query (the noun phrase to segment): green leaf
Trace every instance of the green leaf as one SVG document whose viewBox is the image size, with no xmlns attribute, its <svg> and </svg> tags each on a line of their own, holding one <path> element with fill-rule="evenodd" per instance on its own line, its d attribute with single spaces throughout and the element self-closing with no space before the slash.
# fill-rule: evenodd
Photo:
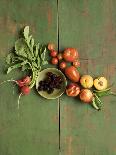
<svg viewBox="0 0 116 155">
<path fill-rule="evenodd" d="M 26 64 L 22 66 L 22 71 L 28 70 L 32 68 L 28 67 L 30 66 Z"/>
<path fill-rule="evenodd" d="M 39 49 L 40 44 L 38 42 L 35 46 L 35 50 L 34 53 L 35 57 L 38 57 Z"/>
<path fill-rule="evenodd" d="M 22 38 L 18 39 L 15 43 L 15 53 L 19 56 L 27 57 L 27 54 L 26 49 L 28 48 L 26 44 L 24 39 Z"/>
<path fill-rule="evenodd" d="M 81 72 L 81 68 L 79 67 L 76 69 L 80 72 Z"/>
<path fill-rule="evenodd" d="M 30 35 L 26 40 L 28 46 L 29 46 L 32 38 L 32 35 Z"/>
<path fill-rule="evenodd" d="M 31 44 L 31 48 L 33 48 L 34 44 L 34 39 L 32 37 L 30 44 Z"/>
<path fill-rule="evenodd" d="M 15 60 L 16 59 L 19 61 L 27 61 L 28 59 L 22 56 L 15 56 Z"/>
<path fill-rule="evenodd" d="M 109 90 L 100 92 L 96 92 L 94 93 L 98 95 L 96 96 L 103 97 L 101 96 L 106 96 L 110 95 L 110 88 Z"/>
<path fill-rule="evenodd" d="M 15 43 L 15 53 L 19 56 L 20 56 L 30 59 L 28 60 L 32 60 L 33 56 L 27 44 L 23 38 L 18 39 Z"/>
<path fill-rule="evenodd" d="M 101 100 L 96 93 L 94 93 L 95 101 L 96 106 L 99 107 L 100 110 L 103 104 Z"/>
<path fill-rule="evenodd" d="M 38 67 L 38 66 L 36 62 L 34 60 L 32 63 L 32 66 L 36 67 L 37 69 Z"/>
<path fill-rule="evenodd" d="M 48 64 L 48 61 L 42 61 L 42 65 L 44 65 Z"/>
<path fill-rule="evenodd" d="M 44 62 L 45 58 L 46 52 L 46 47 L 43 51 L 43 53 L 41 54 L 41 58 Z"/>
<path fill-rule="evenodd" d="M 40 66 L 40 60 L 41 62 L 39 55 L 37 58 L 37 64 L 39 68 Z"/>
<path fill-rule="evenodd" d="M 28 62 L 26 61 L 19 63 L 9 67 L 7 71 L 7 74 L 11 72 L 13 70 L 17 68 L 19 68 L 26 64 Z"/>
<path fill-rule="evenodd" d="M 97 105 L 94 97 L 93 96 L 92 105 L 96 110 L 100 110 L 99 106 Z"/>
<path fill-rule="evenodd" d="M 6 63 L 9 64 L 13 63 L 14 61 L 14 53 L 9 53 L 6 58 Z"/>
<path fill-rule="evenodd" d="M 116 96 L 116 93 L 114 92 L 110 92 L 110 95 Z"/>
<path fill-rule="evenodd" d="M 29 26 L 26 26 L 24 29 L 24 33 L 23 31 L 25 39 L 28 39 L 29 33 Z"/>
</svg>

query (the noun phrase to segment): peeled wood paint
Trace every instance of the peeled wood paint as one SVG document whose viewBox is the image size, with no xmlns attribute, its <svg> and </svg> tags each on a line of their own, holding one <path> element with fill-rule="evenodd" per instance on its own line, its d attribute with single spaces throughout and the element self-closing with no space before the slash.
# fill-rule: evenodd
<svg viewBox="0 0 116 155">
<path fill-rule="evenodd" d="M 64 0 L 65 1 L 58 1 L 59 4 L 60 32 L 59 48 L 62 44 L 66 48 L 69 44 L 79 48 L 79 52 L 81 60 L 81 70 L 82 74 L 101 75 L 107 76 L 109 80 L 115 81 L 116 67 L 115 56 L 116 58 L 116 39 L 115 35 L 116 33 L 115 9 L 116 3 L 112 0 L 95 1 L 89 0 L 79 1 L 75 0 L 72 2 Z M 110 102 L 115 100 L 115 98 L 109 97 L 104 98 L 104 109 L 100 112 L 95 111 L 88 105 L 84 105 L 77 99 L 73 99 L 62 95 L 60 102 L 60 118 L 61 126 L 60 131 L 61 155 L 116 155 L 116 144 L 115 140 L 116 136 L 115 130 L 116 128 L 115 121 L 115 104 Z M 21 116 L 16 124 L 12 124 L 13 113 L 10 113 L 11 107 L 10 109 L 6 106 L 2 108 L 3 103 L 0 104 L 1 108 L 0 119 L 6 123 L 2 122 L 0 129 L 1 149 L 2 155 L 6 155 L 9 154 L 9 150 L 12 155 L 18 155 L 17 150 L 23 155 L 35 154 L 54 155 L 59 154 L 59 142 L 58 138 L 59 134 L 58 127 L 59 118 L 57 104 L 58 100 L 47 101 L 41 98 L 41 99 L 35 96 L 33 97 L 30 95 L 31 104 L 26 97 L 22 99 L 23 103 L 20 110 Z M 12 11 L 11 2 L 6 0 L 5 3 L 0 2 L 1 3 L 1 7 L 6 8 L 3 15 L 0 16 L 0 22 L 1 42 L 0 55 L 3 56 L 5 52 L 8 52 L 7 46 L 11 48 L 11 43 L 5 44 L 6 39 L 1 37 L 6 34 L 6 38 L 11 34 L 15 38 L 17 27 L 22 28 L 26 25 L 30 25 L 32 31 L 36 35 L 35 31 L 39 32 L 39 41 L 43 38 L 42 42 L 47 42 L 54 39 L 57 43 L 57 20 L 53 20 L 57 18 L 57 0 L 55 4 L 53 1 L 35 1 L 33 5 L 32 0 L 27 1 L 27 5 L 23 1 L 17 2 L 13 0 L 12 3 L 18 4 L 13 8 L 17 13 L 17 8 L 21 6 L 21 13 L 18 9 L 18 15 L 20 15 L 23 10 L 25 12 L 23 17 L 21 16 L 13 19 L 13 17 L 7 13 L 7 5 Z M 97 6 L 101 5 L 101 16 L 103 16 L 103 23 L 101 24 L 98 18 L 99 12 Z M 75 7 L 79 5 L 83 7 L 79 10 Z M 73 9 L 68 15 L 65 11 Z M 95 26 L 94 21 L 99 21 Z M 24 149 L 19 150 L 19 146 Z M 3 109 L 6 113 L 2 114 Z M 70 24 L 70 28 L 66 29 Z M 96 31 L 92 28 L 96 27 Z M 83 25 L 83 20 L 86 23 Z M 12 98 L 11 101 L 15 101 Z M 105 141 L 107 137 L 108 141 Z M 52 34 L 54 34 L 54 38 Z"/>
<path fill-rule="evenodd" d="M 72 142 L 73 140 L 71 136 L 67 137 L 66 136 L 67 149 L 66 155 L 67 153 L 67 155 L 71 155 L 73 153 Z"/>
<path fill-rule="evenodd" d="M 70 44 L 72 44 L 79 49 L 79 52 L 81 60 L 81 70 L 82 74 L 89 74 L 94 77 L 99 76 L 103 76 L 107 77 L 110 83 L 115 82 L 116 66 L 115 58 L 116 56 L 116 36 L 115 38 L 116 31 L 115 26 L 116 28 L 116 22 L 115 18 L 116 16 L 115 9 L 116 5 L 115 1 L 111 0 L 95 1 L 87 0 L 81 1 L 83 2 L 77 1 L 72 1 L 78 5 L 72 5 L 72 3 L 66 1 L 60 2 L 60 19 L 62 19 L 60 25 L 61 33 L 60 31 L 61 36 L 60 45 L 68 45 L 70 36 L 74 39 L 70 39 Z M 115 129 L 116 131 L 116 126 L 114 122 L 116 119 L 114 118 L 115 112 L 115 97 L 109 96 L 102 98 L 104 105 L 103 110 L 98 112 L 93 109 L 88 105 L 82 106 L 80 111 L 80 104 L 78 100 L 73 100 L 69 98 L 67 99 L 62 97 L 61 106 L 65 108 L 61 113 L 63 116 L 61 122 L 62 122 L 61 127 L 61 146 L 63 155 L 67 155 L 69 149 L 73 151 L 69 151 L 71 155 L 111 155 L 115 155 L 116 151 L 114 145 L 116 146 L 116 142 L 114 140 L 116 136 Z M 70 35 L 66 35 L 66 31 L 69 29 L 64 26 L 68 23 L 70 28 L 76 33 L 70 32 Z M 72 9 L 76 16 L 70 12 L 67 18 L 67 10 L 71 10 Z M 81 25 L 82 21 L 85 20 L 85 25 Z M 67 137 L 69 138 L 64 145 L 64 141 Z M 70 146 L 68 145 L 70 142 L 70 136 L 72 140 Z M 77 6 L 81 6 L 81 9 L 77 9 Z M 110 140 L 106 142 L 106 136 Z M 72 107 L 76 107 L 73 112 Z M 70 17 L 70 23 L 67 22 Z M 115 91 L 115 84 L 113 89 Z M 62 10 L 62 5 L 64 6 Z M 76 24 L 76 29 L 74 28 Z M 83 114 L 83 117 L 80 115 Z"/>
<path fill-rule="evenodd" d="M 16 155 L 22 154 L 23 155 L 32 155 L 32 154 L 36 155 L 40 154 L 47 155 L 56 155 L 60 153 L 58 149 L 59 143 L 58 139 L 59 135 L 58 126 L 58 121 L 57 114 L 58 116 L 57 104 L 57 100 L 46 100 L 42 98 L 38 95 L 34 89 L 31 92 L 29 96 L 23 96 L 20 102 L 20 108 L 18 112 L 17 107 L 18 91 L 16 86 L 15 89 L 16 92 L 13 96 L 12 91 L 12 85 L 7 84 L 0 89 L 0 94 L 3 96 L 0 96 L 0 154 L 5 155 L 11 154 Z M 57 23 L 50 17 L 50 13 L 55 20 L 57 15 L 55 11 L 57 7 L 57 3 L 55 0 L 54 2 L 50 0 L 45 2 L 41 0 L 22 0 L 18 1 L 12 0 L 13 1 L 4 0 L 0 0 L 0 31 L 1 35 L 0 44 L 0 57 L 2 61 L 0 61 L 0 81 L 2 82 L 5 78 L 10 79 L 12 78 L 17 79 L 22 76 L 19 71 L 16 72 L 14 71 L 7 76 L 3 71 L 5 64 L 1 66 L 2 62 L 6 63 L 5 62 L 4 58 L 6 55 L 6 53 L 9 53 L 14 44 L 15 40 L 19 37 L 19 32 L 24 26 L 29 25 L 31 31 L 33 36 L 37 38 L 36 40 L 42 43 L 47 44 L 49 40 L 54 40 L 54 42 L 57 42 L 57 32 L 56 34 L 57 27 Z M 48 13 L 49 15 L 49 26 L 48 23 Z"/>
</svg>

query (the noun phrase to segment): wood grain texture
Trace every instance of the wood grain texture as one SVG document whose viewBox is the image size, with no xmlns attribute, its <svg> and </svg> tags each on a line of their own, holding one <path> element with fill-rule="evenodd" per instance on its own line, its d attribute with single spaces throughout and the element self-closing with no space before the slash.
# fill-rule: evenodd
<svg viewBox="0 0 116 155">
<path fill-rule="evenodd" d="M 22 97 L 20 103 L 21 103 L 19 111 L 17 108 L 18 90 L 16 86 L 14 96 L 12 93 L 12 84 L 6 84 L 0 87 L 0 155 L 59 155 L 57 154 L 66 155 L 116 155 L 116 119 L 115 115 L 116 111 L 116 97 L 109 97 L 103 98 L 104 106 L 103 110 L 99 112 L 95 111 L 91 106 L 83 104 L 76 98 L 69 98 L 64 94 L 60 99 L 60 140 L 59 137 L 59 115 L 58 117 L 59 109 L 58 100 L 45 100 L 36 94 L 34 89 L 29 96 Z M 81 74 L 90 74 L 94 77 L 100 75 L 104 75 L 111 81 L 116 81 L 116 51 L 115 53 L 116 45 L 116 0 L 74 0 L 70 1 L 64 0 L 58 0 L 59 8 L 59 49 L 62 50 L 67 47 L 76 47 L 79 51 L 81 63 Z M 4 59 L 6 55 L 11 49 L 15 41 L 18 37 L 19 30 L 26 25 L 29 25 L 34 38 L 42 43 L 54 42 L 57 46 L 58 41 L 57 26 L 57 0 L 19 0 L 21 1 L 13 0 L 1 0 L 0 3 L 0 75 L 0 82 L 6 79 L 17 78 L 15 79 L 22 77 L 25 73 L 23 74 L 18 71 L 13 72 L 7 76 L 4 71 L 5 61 Z M 59 151 L 59 139 L 60 141 L 60 154 Z M 116 90 L 116 84 L 113 89 Z"/>
<path fill-rule="evenodd" d="M 67 47 L 74 47 L 78 48 L 80 56 L 81 62 L 81 73 L 86 74 L 90 74 L 94 77 L 99 75 L 103 75 L 107 77 L 111 82 L 116 80 L 116 44 L 116 0 L 99 0 L 95 1 L 91 0 L 74 0 L 70 1 L 64 0 L 59 2 L 59 19 L 60 41 L 59 45 L 61 50 Z M 116 155 L 116 139 L 116 116 L 115 118 L 116 110 L 116 98 L 111 96 L 103 98 L 104 105 L 103 110 L 98 112 L 94 110 L 91 106 L 81 103 L 78 99 L 70 98 L 64 95 L 60 98 L 61 112 L 61 154 L 64 155 Z M 116 84 L 112 89 L 116 90 Z"/>
<path fill-rule="evenodd" d="M 18 90 L 16 86 L 14 90 L 14 96 L 12 92 L 13 85 L 9 83 L 0 86 L 0 155 L 37 155 L 41 154 L 42 155 L 58 155 L 59 151 L 59 138 L 58 121 L 59 123 L 58 116 L 58 104 L 57 100 L 47 100 L 39 96 L 34 89 L 29 96 L 23 96 L 20 101 L 20 110 L 17 109 Z M 31 33 L 32 33 L 35 39 L 41 43 L 47 44 L 49 41 L 53 42 L 57 44 L 57 1 L 47 0 L 48 1 L 38 0 L 19 0 L 21 1 L 13 0 L 1 0 L 0 3 L 0 82 L 6 79 L 16 78 L 20 78 L 24 75 L 18 71 L 14 71 L 7 76 L 4 71 L 5 63 L 4 59 L 6 55 L 14 45 L 15 40 L 19 37 L 18 34 L 21 28 L 22 28 L 26 25 L 30 26 Z"/>
</svg>

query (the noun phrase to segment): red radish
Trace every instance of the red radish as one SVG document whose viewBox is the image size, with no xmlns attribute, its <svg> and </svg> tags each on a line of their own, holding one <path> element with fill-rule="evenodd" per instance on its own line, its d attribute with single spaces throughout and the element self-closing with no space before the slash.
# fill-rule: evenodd
<svg viewBox="0 0 116 155">
<path fill-rule="evenodd" d="M 16 83 L 19 87 L 24 87 L 22 86 L 27 85 L 31 82 L 31 78 L 28 76 L 25 77 L 25 78 L 18 80 L 11 80 L 13 79 L 4 81 L 1 83 L 0 84 L 1 85 L 7 82 L 12 82 Z"/>
<path fill-rule="evenodd" d="M 16 81 L 19 87 L 23 87 L 25 83 L 23 82 L 25 81 L 19 80 Z"/>
<path fill-rule="evenodd" d="M 19 86 L 20 87 L 24 87 L 22 86 L 27 85 L 31 82 L 31 78 L 28 76 L 24 77 L 22 80 L 18 80 L 16 81 Z"/>
<path fill-rule="evenodd" d="M 31 83 L 31 78 L 28 76 L 24 77 L 23 79 L 17 80 L 11 80 L 13 79 L 4 81 L 1 83 L 0 84 L 1 85 L 7 82 L 13 82 L 17 84 L 21 89 L 21 92 L 18 99 L 18 108 L 19 110 L 19 106 L 20 102 L 19 102 L 22 95 L 28 95 L 30 93 L 30 89 L 29 86 L 25 86 L 28 85 L 29 85 L 30 81 Z"/>
<path fill-rule="evenodd" d="M 30 92 L 30 88 L 27 86 L 23 86 L 22 88 L 21 86 L 21 91 L 24 95 L 28 95 Z"/>
<path fill-rule="evenodd" d="M 24 85 L 27 85 L 31 82 L 31 78 L 28 76 L 27 76 L 21 80 L 24 82 Z"/>
</svg>

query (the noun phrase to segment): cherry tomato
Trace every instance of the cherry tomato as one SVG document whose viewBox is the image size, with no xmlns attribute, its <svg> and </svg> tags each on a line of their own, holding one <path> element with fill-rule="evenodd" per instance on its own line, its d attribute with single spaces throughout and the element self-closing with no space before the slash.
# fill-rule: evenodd
<svg viewBox="0 0 116 155">
<path fill-rule="evenodd" d="M 65 49 L 65 50 L 63 54 L 63 58 L 66 60 L 64 61 L 72 62 L 78 58 L 78 51 L 74 48 L 69 48 Z"/>
<path fill-rule="evenodd" d="M 74 82 L 78 82 L 80 78 L 80 75 L 76 68 L 73 66 L 69 66 L 71 67 L 67 67 L 65 70 L 65 74 L 70 80 Z"/>
<path fill-rule="evenodd" d="M 53 43 L 49 43 L 48 45 L 48 49 L 51 51 L 55 49 L 55 45 Z"/>
<path fill-rule="evenodd" d="M 52 57 L 56 57 L 58 52 L 54 50 L 53 49 L 50 53 L 51 58 Z"/>
<path fill-rule="evenodd" d="M 74 62 L 73 60 L 73 66 L 76 67 L 80 67 L 80 63 L 79 60 L 75 60 Z"/>
<path fill-rule="evenodd" d="M 63 56 L 60 52 L 57 56 L 58 60 L 62 60 L 63 58 Z"/>
<path fill-rule="evenodd" d="M 66 66 L 66 61 L 65 63 L 64 61 L 59 64 L 60 69 L 62 69 L 66 68 L 67 64 Z"/>
<path fill-rule="evenodd" d="M 58 64 L 58 59 L 56 58 L 52 58 L 51 63 L 55 65 Z"/>
<path fill-rule="evenodd" d="M 80 88 L 76 83 L 72 83 L 68 85 L 66 89 L 66 94 L 69 96 L 75 97 L 76 96 L 80 93 Z"/>
</svg>

